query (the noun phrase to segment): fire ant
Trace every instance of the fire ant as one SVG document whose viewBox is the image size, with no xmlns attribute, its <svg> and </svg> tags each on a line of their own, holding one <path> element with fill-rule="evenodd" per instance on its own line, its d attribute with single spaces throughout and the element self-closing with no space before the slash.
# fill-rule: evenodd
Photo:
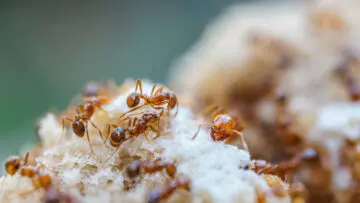
<svg viewBox="0 0 360 203">
<path fill-rule="evenodd" d="M 51 186 L 52 182 L 52 180 L 50 176 L 39 171 L 39 167 L 33 167 L 29 165 L 28 166 L 29 152 L 27 152 L 24 157 L 23 159 L 19 157 L 15 157 L 8 159 L 5 163 L 5 169 L 7 173 L 11 176 L 16 175 L 14 174 L 19 173 L 20 176 L 25 177 L 31 178 L 33 182 L 34 187 L 37 188 L 41 188 L 45 189 L 45 190 Z"/>
<path fill-rule="evenodd" d="M 28 164 L 29 158 L 30 153 L 28 151 L 23 158 L 19 157 L 12 157 L 6 160 L 5 163 L 5 170 L 8 174 L 12 176 L 16 174 L 16 172 L 18 172 L 21 167 Z"/>
<path fill-rule="evenodd" d="M 169 116 L 170 114 L 170 110 L 172 110 L 176 108 L 175 112 L 174 117 L 177 115 L 178 109 L 178 101 L 176 96 L 173 92 L 169 91 L 164 91 L 164 87 L 160 87 L 155 92 L 156 86 L 156 84 L 153 85 L 150 95 L 147 95 L 143 93 L 142 86 L 142 81 L 137 79 L 136 84 L 135 90 L 134 92 L 129 94 L 126 101 L 129 108 L 134 108 L 124 114 L 129 113 L 138 109 L 142 107 L 142 106 L 149 105 L 153 108 L 157 110 L 164 110 L 164 107 L 161 107 L 161 105 L 167 105 L 166 107 L 168 114 Z M 142 99 L 146 102 L 142 105 L 138 106 L 139 102 L 140 104 L 140 99 Z M 137 92 L 139 89 L 140 93 Z M 121 117 L 124 116 L 123 114 Z"/>
<path fill-rule="evenodd" d="M 254 171 L 259 174 L 271 174 L 279 176 L 281 179 L 285 180 L 288 172 L 297 169 L 300 165 L 301 161 L 312 161 L 319 160 L 319 156 L 317 152 L 313 149 L 312 148 L 308 148 L 293 158 L 287 161 L 283 161 L 278 164 L 272 164 L 264 160 L 255 160 L 252 164 L 246 165 L 242 168 L 246 170 L 250 169 Z"/>
<path fill-rule="evenodd" d="M 247 151 L 248 151 L 248 147 L 246 141 L 245 143 L 244 137 L 242 133 L 234 129 L 236 126 L 236 122 L 235 118 L 234 118 L 228 114 L 223 113 L 222 111 L 217 111 L 219 112 L 215 112 L 212 116 L 212 120 L 213 118 L 212 124 L 208 125 L 199 125 L 199 126 L 195 134 L 192 138 L 192 140 L 194 140 L 198 134 L 200 130 L 200 128 L 205 127 L 210 127 L 211 131 L 210 135 L 213 141 L 227 141 L 233 137 L 237 135 L 240 136 L 241 141 L 243 148 Z"/>
<path fill-rule="evenodd" d="M 164 161 L 160 159 L 158 159 L 154 161 L 146 160 L 148 161 L 134 161 L 127 167 L 126 172 L 127 176 L 130 178 L 134 178 L 138 176 L 142 173 L 146 173 L 150 174 L 155 173 L 159 171 L 161 171 L 165 169 L 166 172 L 169 177 L 174 178 L 174 177 L 176 173 L 176 167 L 174 163 L 170 161 Z"/>
<path fill-rule="evenodd" d="M 68 121 L 72 123 L 72 127 L 73 131 L 78 137 L 82 137 L 86 134 L 87 139 L 92 153 L 94 152 L 91 144 L 89 135 L 88 130 L 88 122 L 98 131 L 101 138 L 104 141 L 102 134 L 100 130 L 91 120 L 96 108 L 102 109 L 101 106 L 102 104 L 107 102 L 107 98 L 98 98 L 92 97 L 94 98 L 89 98 L 86 102 L 79 105 L 75 110 L 77 114 L 73 118 L 66 116 L 65 115 L 62 119 L 62 125 L 64 130 L 65 125 L 65 121 Z"/>
<path fill-rule="evenodd" d="M 147 203 L 158 203 L 162 201 L 162 200 L 166 200 L 168 198 L 178 189 L 184 189 L 182 190 L 190 191 L 190 179 L 184 176 L 181 176 L 169 182 L 169 184 L 164 188 L 159 188 L 152 190 L 149 194 L 147 198 Z"/>
<path fill-rule="evenodd" d="M 129 116 L 123 120 L 129 120 L 128 126 L 126 127 L 118 127 L 117 125 L 113 124 L 109 124 L 108 127 L 107 134 L 107 138 L 109 137 L 110 129 L 111 127 L 116 129 L 110 134 L 110 143 L 113 147 L 117 147 L 117 148 L 113 154 L 115 154 L 118 150 L 121 144 L 128 140 L 128 139 L 136 137 L 143 133 L 147 133 L 149 129 L 157 133 L 156 137 L 152 138 L 154 139 L 158 138 L 160 135 L 160 131 L 159 129 L 155 129 L 154 124 L 157 123 L 158 128 L 160 125 L 160 119 L 163 113 L 163 111 L 159 112 L 161 113 L 153 113 L 151 112 L 143 113 L 140 119 Z M 148 139 L 147 135 L 146 138 Z M 113 155 L 109 156 L 112 157 Z M 132 114 L 135 115 L 137 114 Z"/>
</svg>

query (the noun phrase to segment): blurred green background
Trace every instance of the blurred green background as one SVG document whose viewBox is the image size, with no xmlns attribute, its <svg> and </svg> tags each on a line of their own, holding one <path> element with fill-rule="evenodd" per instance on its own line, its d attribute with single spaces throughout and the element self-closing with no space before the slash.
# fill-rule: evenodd
<svg viewBox="0 0 360 203">
<path fill-rule="evenodd" d="M 18 153 L 20 147 L 35 140 L 34 126 L 38 118 L 45 114 L 50 109 L 56 109 L 60 110 L 66 107 L 73 96 L 80 92 L 84 84 L 88 81 L 96 81 L 108 78 L 115 79 L 119 85 L 125 78 L 148 78 L 160 82 L 164 82 L 166 78 L 170 64 L 190 47 L 199 37 L 204 27 L 224 9 L 233 4 L 246 1 L 224 0 L 211 0 L 147 1 L 129 1 L 98 1 L 98 3 L 84 3 L 68 1 L 39 1 L 20 4 L 14 1 L 0 2 L 0 90 L 1 94 L 0 105 L 0 134 L 1 138 L 0 155 L 1 160 L 14 153 Z"/>
</svg>

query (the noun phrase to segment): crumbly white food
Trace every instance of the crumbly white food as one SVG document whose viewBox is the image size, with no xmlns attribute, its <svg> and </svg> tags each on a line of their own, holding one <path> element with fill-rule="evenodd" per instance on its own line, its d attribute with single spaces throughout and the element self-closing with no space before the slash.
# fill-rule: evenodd
<svg viewBox="0 0 360 203">
<path fill-rule="evenodd" d="M 178 115 L 174 118 L 165 115 L 161 123 L 161 137 L 153 141 L 149 141 L 142 135 L 121 145 L 116 155 L 109 159 L 107 158 L 115 151 L 114 147 L 104 145 L 96 130 L 89 125 L 89 131 L 95 154 L 91 153 L 86 137 L 80 138 L 72 133 L 71 128 L 67 129 L 67 136 L 62 135 L 61 124 L 57 118 L 51 114 L 44 117 L 40 124 L 40 134 L 44 148 L 43 153 L 35 160 L 40 164 L 44 165 L 45 171 L 51 174 L 55 185 L 63 191 L 73 194 L 79 200 L 83 202 L 145 202 L 147 193 L 154 185 L 162 187 L 165 177 L 161 173 L 146 176 L 134 189 L 127 192 L 123 191 L 123 184 L 124 176 L 118 165 L 132 155 L 137 155 L 145 159 L 153 156 L 176 161 L 178 172 L 188 176 L 191 181 L 191 191 L 189 195 L 184 192 L 177 193 L 169 200 L 175 202 L 246 202 L 253 203 L 257 202 L 257 192 L 267 192 L 268 202 L 291 202 L 288 196 L 281 198 L 274 195 L 263 176 L 250 171 L 240 169 L 239 166 L 250 163 L 250 153 L 236 147 L 219 142 L 213 142 L 210 138 L 208 129 L 202 129 L 195 140 L 190 139 L 200 123 L 189 109 L 180 105 Z M 43 195 L 43 190 L 34 190 L 30 180 L 16 175 L 12 177 L 7 175 L 0 178 L 0 202 L 13 202 L 30 203 L 40 202 Z M 106 112 L 97 110 L 92 121 L 102 129 L 106 129 L 106 123 L 116 123 L 116 117 L 129 110 L 126 104 L 126 95 L 135 89 L 131 89 L 115 98 L 112 102 L 103 107 Z M 150 83 L 144 83 L 144 91 L 149 92 L 151 88 Z M 143 111 L 154 111 L 153 109 L 146 107 Z M 34 191 L 24 195 L 19 194 L 27 191 Z M 150 131 L 151 137 L 155 134 Z"/>
</svg>

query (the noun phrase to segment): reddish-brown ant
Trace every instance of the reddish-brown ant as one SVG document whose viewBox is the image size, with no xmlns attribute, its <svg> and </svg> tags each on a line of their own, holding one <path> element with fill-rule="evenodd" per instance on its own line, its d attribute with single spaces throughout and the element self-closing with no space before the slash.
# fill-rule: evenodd
<svg viewBox="0 0 360 203">
<path fill-rule="evenodd" d="M 19 171 L 19 169 L 23 166 L 28 164 L 29 155 L 30 155 L 28 151 L 23 158 L 19 157 L 12 157 L 6 160 L 5 165 L 5 170 L 8 174 L 12 176 Z"/>
<path fill-rule="evenodd" d="M 301 161 L 310 161 L 319 160 L 319 155 L 314 149 L 310 148 L 305 150 L 304 151 L 293 158 L 287 161 L 283 161 L 278 164 L 272 164 L 264 160 L 255 160 L 252 164 L 246 165 L 242 168 L 246 170 L 250 169 L 260 174 L 270 174 L 277 175 L 284 180 L 285 180 L 287 173 L 298 168 L 300 165 Z"/>
<path fill-rule="evenodd" d="M 116 129 L 110 134 L 110 143 L 113 147 L 117 147 L 113 154 L 115 154 L 118 150 L 121 144 L 128 140 L 128 139 L 136 137 L 143 133 L 147 133 L 149 129 L 150 130 L 154 131 L 153 132 L 157 133 L 156 137 L 152 138 L 154 139 L 158 138 L 160 135 L 160 130 L 155 128 L 157 127 L 153 126 L 156 124 L 158 129 L 159 127 L 160 121 L 163 111 L 159 112 L 161 113 L 151 113 L 153 112 L 142 113 L 142 115 L 140 119 L 132 117 L 136 114 L 127 117 L 123 120 L 129 120 L 128 126 L 124 127 L 118 127 L 117 125 L 113 124 L 109 124 L 108 127 L 107 134 L 107 138 L 109 137 L 110 129 L 111 127 Z M 146 137 L 148 139 L 147 134 Z"/>
<path fill-rule="evenodd" d="M 88 129 L 88 121 L 97 130 L 102 140 L 104 141 L 102 134 L 100 130 L 91 120 L 96 108 L 102 109 L 101 105 L 107 101 L 107 98 L 97 98 L 93 97 L 95 98 L 89 98 L 86 102 L 81 104 L 76 108 L 76 112 L 77 114 L 73 118 L 65 116 L 62 119 L 62 123 L 63 129 L 65 126 L 65 121 L 68 121 L 72 123 L 72 127 L 73 131 L 78 137 L 82 137 L 86 134 L 87 139 L 92 153 L 94 152 L 90 140 Z"/>
<path fill-rule="evenodd" d="M 136 84 L 135 90 L 134 92 L 129 94 L 127 98 L 127 103 L 128 107 L 133 108 L 125 114 L 129 113 L 138 109 L 142 107 L 142 106 L 149 105 L 153 108 L 157 110 L 165 110 L 163 109 L 165 108 L 161 106 L 166 104 L 166 108 L 168 115 L 170 115 L 170 111 L 174 109 L 176 109 L 174 115 L 175 116 L 177 115 L 178 107 L 178 101 L 176 96 L 173 92 L 169 91 L 164 91 L 164 87 L 160 87 L 155 92 L 156 86 L 156 84 L 153 85 L 150 95 L 145 95 L 147 94 L 143 93 L 142 86 L 142 81 L 137 79 Z M 139 102 L 140 104 L 140 99 L 142 99 L 146 102 L 142 105 L 138 106 Z M 139 89 L 140 93 L 137 93 Z M 123 114 L 121 117 L 124 116 Z"/>
<path fill-rule="evenodd" d="M 213 119 L 212 124 L 208 125 L 199 125 L 199 126 L 195 134 L 192 138 L 192 140 L 194 140 L 198 134 L 200 130 L 200 128 L 205 127 L 209 127 L 211 130 L 210 135 L 213 141 L 226 141 L 232 139 L 232 137 L 236 136 L 240 136 L 241 142 L 244 149 L 248 151 L 248 147 L 246 142 L 245 142 L 243 134 L 235 129 L 236 125 L 236 121 L 233 117 L 228 114 L 222 113 L 222 111 L 218 111 L 212 115 Z"/>
<path fill-rule="evenodd" d="M 169 183 L 165 188 L 161 188 L 153 189 L 149 194 L 147 198 L 147 203 L 158 203 L 169 198 L 177 189 L 182 189 L 188 191 L 190 191 L 190 179 L 184 176 L 181 176 L 177 178 L 169 182 Z"/>
<path fill-rule="evenodd" d="M 126 173 L 129 178 L 134 178 L 138 176 L 143 173 L 153 174 L 154 173 L 165 170 L 168 176 L 172 178 L 175 176 L 176 172 L 176 168 L 175 164 L 171 161 L 166 161 L 159 159 L 154 161 L 150 160 L 144 161 L 133 161 L 128 167 L 127 166 Z"/>
<path fill-rule="evenodd" d="M 45 189 L 45 190 L 51 186 L 52 182 L 52 180 L 50 176 L 39 171 L 39 167 L 33 167 L 29 165 L 28 166 L 29 152 L 27 152 L 24 157 L 24 159 L 20 158 L 21 157 L 16 157 L 8 159 L 5 163 L 5 169 L 8 174 L 12 176 L 16 174 L 18 172 L 20 176 L 25 177 L 32 179 L 34 187 L 37 188 L 41 188 Z"/>
</svg>

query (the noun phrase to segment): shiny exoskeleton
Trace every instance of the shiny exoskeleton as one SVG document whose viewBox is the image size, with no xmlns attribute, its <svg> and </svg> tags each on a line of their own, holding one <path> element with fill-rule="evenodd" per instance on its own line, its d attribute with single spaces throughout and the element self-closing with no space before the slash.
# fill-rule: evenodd
<svg viewBox="0 0 360 203">
<path fill-rule="evenodd" d="M 209 125 L 199 125 L 199 126 L 195 134 L 191 139 L 195 139 L 199 132 L 201 127 L 209 127 L 211 130 L 210 135 L 213 141 L 226 141 L 230 139 L 235 136 L 240 136 L 243 148 L 248 151 L 248 147 L 246 142 L 245 142 L 243 134 L 235 129 L 236 125 L 236 121 L 233 117 L 228 114 L 227 114 L 220 112 L 213 115 L 213 120 L 211 124 Z"/>
<path fill-rule="evenodd" d="M 159 124 L 161 116 L 163 111 L 159 112 L 159 113 L 155 112 L 155 113 L 151 112 L 141 113 L 142 114 L 140 118 L 136 117 L 132 117 L 136 115 L 133 115 L 129 116 L 123 120 L 129 120 L 128 126 L 124 127 L 120 127 L 114 124 L 110 124 L 109 123 L 107 132 L 107 137 L 106 139 L 110 138 L 110 145 L 117 148 L 114 153 L 116 153 L 121 145 L 123 143 L 129 139 L 134 138 L 144 133 L 146 134 L 149 130 L 154 131 L 157 135 L 152 139 L 157 139 L 160 135 Z M 113 130 L 109 137 L 110 129 L 113 128 L 116 130 Z M 147 134 L 146 137 L 148 139 Z"/>
<path fill-rule="evenodd" d="M 167 114 L 170 115 L 170 111 L 174 110 L 175 108 L 175 113 L 171 116 L 175 116 L 177 115 L 178 107 L 178 101 L 176 95 L 172 92 L 170 90 L 166 91 L 165 92 L 164 87 L 160 87 L 155 92 L 156 86 L 156 84 L 153 85 L 150 95 L 143 93 L 142 86 L 142 81 L 137 79 L 136 84 L 135 91 L 127 96 L 127 103 L 128 107 L 133 108 L 128 112 L 124 114 L 126 114 L 136 110 L 142 107 L 142 106 L 149 105 L 153 108 L 157 110 L 165 110 L 165 108 L 161 106 L 166 105 Z M 144 100 L 145 104 L 138 106 L 140 102 L 140 99 Z M 139 90 L 140 92 L 137 91 Z"/>
<path fill-rule="evenodd" d="M 93 154 L 93 148 L 91 144 L 89 135 L 88 130 L 88 123 L 90 123 L 98 132 L 102 140 L 104 140 L 102 134 L 100 130 L 91 120 L 96 108 L 97 108 L 101 109 L 101 105 L 106 102 L 106 98 L 97 98 L 93 97 L 88 99 L 89 100 L 84 103 L 80 104 L 76 109 L 76 113 L 77 113 L 73 118 L 65 116 L 62 119 L 62 123 L 63 129 L 65 126 L 65 121 L 68 121 L 72 123 L 72 129 L 75 134 L 79 137 L 84 137 L 82 136 L 86 135 L 90 148 Z"/>
<path fill-rule="evenodd" d="M 175 164 L 171 161 L 166 161 L 159 159 L 157 160 L 137 161 L 133 161 L 126 169 L 126 173 L 129 178 L 133 178 L 137 177 L 142 174 L 152 174 L 161 171 L 165 170 L 168 176 L 172 178 L 175 176 L 176 172 L 176 168 Z"/>
<path fill-rule="evenodd" d="M 166 187 L 162 188 L 153 189 L 148 195 L 147 199 L 147 203 L 158 203 L 169 198 L 176 190 L 181 189 L 188 191 L 190 191 L 191 187 L 191 185 L 190 181 L 187 177 L 183 176 L 181 176 L 177 178 L 172 180 L 168 183 Z"/>
</svg>

